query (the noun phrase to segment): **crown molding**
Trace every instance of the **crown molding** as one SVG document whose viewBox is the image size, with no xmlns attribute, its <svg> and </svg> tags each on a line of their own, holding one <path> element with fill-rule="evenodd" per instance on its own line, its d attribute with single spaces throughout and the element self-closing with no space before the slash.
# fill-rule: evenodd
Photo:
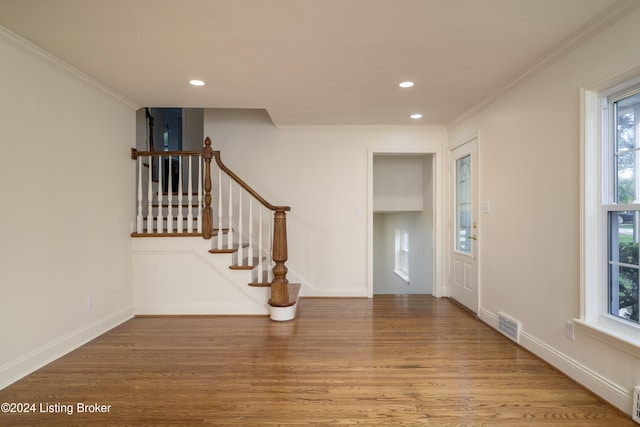
<svg viewBox="0 0 640 427">
<path fill-rule="evenodd" d="M 11 45 L 33 56 L 58 69 L 77 80 L 94 88 L 134 110 L 141 108 L 137 104 L 120 94 L 104 85 L 91 77 L 70 65 L 48 52 L 29 41 L 19 35 L 0 25 L 0 38 L 6 41 Z"/>
<path fill-rule="evenodd" d="M 442 125 L 275 125 L 276 128 L 281 131 L 333 131 L 353 131 L 386 131 L 391 132 L 395 131 L 412 132 L 437 132 L 439 131 L 446 132 L 447 130 L 446 126 Z"/>
<path fill-rule="evenodd" d="M 495 100 L 514 86 L 528 78 L 544 67 L 561 58 L 567 55 L 581 45 L 587 42 L 639 8 L 640 8 L 640 0 L 620 0 L 604 12 L 540 57 L 531 65 L 509 82 L 501 89 L 485 98 L 470 109 L 448 123 L 447 128 L 460 123 L 475 115 L 486 108 Z"/>
</svg>

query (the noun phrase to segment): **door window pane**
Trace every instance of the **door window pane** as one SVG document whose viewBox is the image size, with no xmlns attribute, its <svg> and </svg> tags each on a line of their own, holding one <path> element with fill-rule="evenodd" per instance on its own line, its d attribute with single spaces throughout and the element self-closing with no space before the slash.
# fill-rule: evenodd
<svg viewBox="0 0 640 427">
<path fill-rule="evenodd" d="M 471 252 L 471 194 L 471 156 L 469 155 L 456 160 L 456 200 L 455 204 L 456 214 L 456 238 L 455 247 L 458 251 L 467 253 Z"/>
</svg>

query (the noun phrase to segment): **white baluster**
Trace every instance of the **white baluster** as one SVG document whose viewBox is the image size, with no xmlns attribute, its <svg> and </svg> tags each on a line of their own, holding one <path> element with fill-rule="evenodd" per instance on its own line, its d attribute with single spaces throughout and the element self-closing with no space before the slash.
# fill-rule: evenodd
<svg viewBox="0 0 640 427">
<path fill-rule="evenodd" d="M 192 184 L 192 156 L 189 156 L 188 169 L 188 204 L 187 227 L 187 231 L 191 234 L 193 231 L 193 202 L 192 189 L 193 191 Z"/>
<path fill-rule="evenodd" d="M 259 276 L 258 282 L 262 282 L 264 276 L 263 271 L 264 273 L 263 248 L 263 241 L 262 218 L 262 206 L 258 204 L 258 261 L 259 265 L 258 270 L 258 278 Z"/>
<path fill-rule="evenodd" d="M 184 219 L 183 212 L 183 204 L 182 175 L 182 156 L 178 156 L 178 208 L 177 225 L 177 229 L 178 233 L 182 233 L 184 229 L 183 224 Z"/>
<path fill-rule="evenodd" d="M 268 249 L 269 257 L 268 255 L 267 282 L 270 283 L 273 281 L 273 267 L 272 269 L 273 261 L 272 263 L 273 257 L 273 224 L 275 217 L 275 212 L 269 220 L 269 245 Z M 269 215 L 271 215 L 271 211 L 269 211 Z"/>
<path fill-rule="evenodd" d="M 197 221 L 197 232 L 202 234 L 202 201 L 203 197 L 202 188 L 203 181 L 202 174 L 202 170 L 203 162 L 201 154 L 198 158 L 199 159 L 198 164 L 198 198 Z"/>
<path fill-rule="evenodd" d="M 217 244 L 217 248 L 222 249 L 223 234 L 222 229 L 223 231 L 222 225 L 223 227 L 222 219 L 223 215 L 222 196 L 222 173 L 221 169 L 218 169 L 218 221 Z"/>
<path fill-rule="evenodd" d="M 254 254 L 253 246 L 253 221 L 252 202 L 252 198 L 250 195 L 248 199 L 249 207 L 249 211 L 248 224 L 249 228 L 248 235 L 248 245 L 247 257 L 250 263 L 253 263 Z"/>
<path fill-rule="evenodd" d="M 163 233 L 164 229 L 164 223 L 162 203 L 163 203 L 162 174 L 162 157 L 158 155 L 158 186 L 157 197 L 158 201 L 157 224 L 157 233 Z"/>
<path fill-rule="evenodd" d="M 238 259 L 239 265 L 244 265 L 244 259 L 243 236 L 243 212 L 242 199 L 243 201 L 242 192 L 242 188 L 239 184 L 239 194 L 238 199 L 239 197 L 238 229 Z"/>
<path fill-rule="evenodd" d="M 137 180 L 138 178 L 137 195 L 137 205 L 136 226 L 136 233 L 143 233 L 143 227 L 142 204 L 142 158 L 138 157 L 138 174 Z"/>
<path fill-rule="evenodd" d="M 169 156 L 168 159 L 168 205 L 167 228 L 167 233 L 173 233 L 173 219 L 174 221 L 173 212 L 173 208 L 172 203 L 173 195 L 172 172 L 173 174 L 172 160 L 172 156 Z"/>
<path fill-rule="evenodd" d="M 150 155 L 148 158 L 149 164 L 148 178 L 147 187 L 147 199 L 148 203 L 147 212 L 147 220 L 146 229 L 147 233 L 153 233 L 153 218 L 152 211 L 153 207 L 152 204 L 153 196 L 152 183 L 153 185 L 152 176 L 152 171 L 153 159 Z"/>
<path fill-rule="evenodd" d="M 228 199 L 229 204 L 228 217 L 228 233 L 227 248 L 232 248 L 233 246 L 233 208 L 232 184 L 232 180 L 229 179 L 229 201 Z"/>
</svg>

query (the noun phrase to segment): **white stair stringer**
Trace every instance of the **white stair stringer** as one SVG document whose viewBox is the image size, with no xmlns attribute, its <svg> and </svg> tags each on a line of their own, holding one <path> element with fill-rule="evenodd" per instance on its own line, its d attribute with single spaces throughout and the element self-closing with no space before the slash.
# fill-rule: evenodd
<svg viewBox="0 0 640 427">
<path fill-rule="evenodd" d="M 233 258 L 232 254 L 210 254 L 211 242 L 205 239 L 189 237 L 132 238 L 132 259 L 134 299 L 134 314 L 148 314 L 174 315 L 181 314 L 211 314 L 266 315 L 270 313 L 268 302 L 271 290 L 267 287 L 252 287 L 248 286 L 252 276 L 251 270 L 229 270 Z"/>
</svg>

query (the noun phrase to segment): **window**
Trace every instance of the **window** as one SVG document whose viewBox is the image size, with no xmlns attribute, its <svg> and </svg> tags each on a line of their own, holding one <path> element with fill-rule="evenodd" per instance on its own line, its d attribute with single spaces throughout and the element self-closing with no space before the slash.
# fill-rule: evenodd
<svg viewBox="0 0 640 427">
<path fill-rule="evenodd" d="M 640 192 L 640 76 L 630 80 L 631 70 L 618 79 L 607 79 L 594 90 L 582 90 L 583 141 L 581 154 L 583 167 L 581 175 L 582 193 L 582 220 L 581 315 L 576 324 L 584 327 L 585 332 L 619 347 L 636 351 L 640 346 L 639 292 Z M 640 69 L 634 69 L 635 76 L 640 74 Z"/>
<path fill-rule="evenodd" d="M 606 134 L 602 136 L 607 150 L 604 159 L 603 169 L 608 172 L 604 179 L 603 206 L 607 223 L 607 290 L 606 294 L 607 314 L 638 324 L 639 320 L 638 314 L 639 302 L 638 283 L 640 266 L 638 256 L 640 236 L 639 222 L 640 204 L 640 113 L 640 86 L 627 91 L 607 97 L 603 107 Z"/>
<path fill-rule="evenodd" d="M 170 129 L 168 125 L 167 125 L 163 131 L 163 147 L 164 151 L 169 151 L 169 139 Z"/>
<path fill-rule="evenodd" d="M 394 273 L 395 273 L 408 283 L 409 281 L 409 233 L 403 230 L 395 229 L 395 264 Z"/>
</svg>

